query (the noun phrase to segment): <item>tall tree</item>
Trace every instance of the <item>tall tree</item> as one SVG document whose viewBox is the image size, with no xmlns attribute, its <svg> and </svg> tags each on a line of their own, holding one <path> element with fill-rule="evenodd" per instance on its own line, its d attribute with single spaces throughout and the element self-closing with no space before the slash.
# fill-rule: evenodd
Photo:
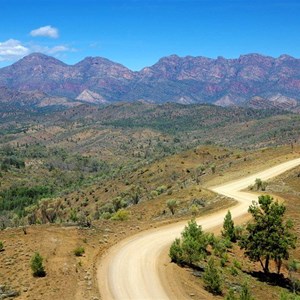
<svg viewBox="0 0 300 300">
<path fill-rule="evenodd" d="M 254 201 L 248 210 L 252 215 L 255 221 L 247 225 L 247 233 L 242 238 L 240 242 L 241 249 L 245 249 L 245 255 L 249 257 L 253 261 L 259 261 L 265 273 L 269 273 L 269 264 L 270 260 L 274 260 L 277 266 L 277 272 L 280 273 L 280 269 L 282 264 L 282 260 L 289 258 L 289 251 L 291 248 L 295 248 L 296 241 L 296 237 L 291 230 L 293 226 L 290 220 L 284 221 L 283 217 L 286 210 L 284 205 L 274 201 L 272 197 L 268 195 L 263 195 L 258 198 L 258 203 Z"/>
</svg>

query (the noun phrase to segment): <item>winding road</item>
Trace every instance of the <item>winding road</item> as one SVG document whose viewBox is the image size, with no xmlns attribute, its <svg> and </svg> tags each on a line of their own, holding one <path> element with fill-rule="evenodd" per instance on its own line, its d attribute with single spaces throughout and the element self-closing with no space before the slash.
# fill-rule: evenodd
<svg viewBox="0 0 300 300">
<path fill-rule="evenodd" d="M 169 289 L 164 285 L 160 279 L 159 271 L 161 262 L 160 257 L 161 253 L 167 248 L 176 237 L 179 237 L 187 221 L 185 221 L 142 232 L 126 239 L 122 241 L 110 249 L 108 253 L 101 261 L 97 271 L 97 277 L 101 298 L 105 300 L 109 299 L 126 300 L 143 300 L 150 299 L 154 300 L 167 299 L 181 299 L 179 295 L 172 295 Z M 253 175 L 218 186 L 210 188 L 213 191 L 222 195 L 235 199 L 239 202 L 230 209 L 233 217 L 236 218 L 246 214 L 249 206 L 253 200 L 257 200 L 257 195 L 241 191 L 254 183 L 256 178 L 267 180 L 295 167 L 300 165 L 300 157 L 278 165 Z M 227 209 L 197 219 L 198 224 L 201 224 L 204 230 L 213 228 L 222 224 L 227 210 Z"/>
</svg>

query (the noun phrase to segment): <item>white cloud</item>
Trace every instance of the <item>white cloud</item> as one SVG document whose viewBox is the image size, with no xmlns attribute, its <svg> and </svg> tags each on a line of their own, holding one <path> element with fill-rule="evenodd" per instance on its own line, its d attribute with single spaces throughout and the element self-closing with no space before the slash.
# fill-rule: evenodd
<svg viewBox="0 0 300 300">
<path fill-rule="evenodd" d="M 8 40 L 0 43 L 0 62 L 3 62 L 5 66 L 5 62 L 14 62 L 29 54 L 34 52 L 38 52 L 57 57 L 59 57 L 63 54 L 70 52 L 76 52 L 76 49 L 67 45 L 56 45 L 51 47 L 49 46 L 44 46 L 36 44 L 28 43 L 23 44 L 23 43 L 17 40 L 13 39 Z"/>
<path fill-rule="evenodd" d="M 14 39 L 9 39 L 9 40 L 2 42 L 0 42 L 0 61 L 5 61 L 14 60 L 22 57 L 30 53 L 30 49 L 22 45 L 23 44 L 19 41 Z"/>
<path fill-rule="evenodd" d="M 60 52 L 64 52 L 71 51 L 71 49 L 63 45 L 59 45 L 48 49 L 48 54 L 55 54 Z"/>
<path fill-rule="evenodd" d="M 59 37 L 58 29 L 53 27 L 49 25 L 47 26 L 41 27 L 37 29 L 32 30 L 30 33 L 31 36 L 35 37 L 40 36 L 44 37 L 57 38 Z"/>
<path fill-rule="evenodd" d="M 75 52 L 76 50 L 67 46 L 63 45 L 58 45 L 51 47 L 46 46 L 32 45 L 31 48 L 31 52 L 40 52 L 45 54 L 52 55 L 63 52 Z"/>
</svg>

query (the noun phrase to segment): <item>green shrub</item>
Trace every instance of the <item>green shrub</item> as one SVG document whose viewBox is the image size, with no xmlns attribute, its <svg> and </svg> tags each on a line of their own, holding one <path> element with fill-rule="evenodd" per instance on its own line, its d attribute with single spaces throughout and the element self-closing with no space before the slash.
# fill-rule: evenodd
<svg viewBox="0 0 300 300">
<path fill-rule="evenodd" d="M 121 197 L 117 197 L 113 199 L 112 202 L 114 209 L 115 213 L 116 212 L 119 210 L 128 206 L 128 204 L 125 199 L 124 199 Z"/>
<path fill-rule="evenodd" d="M 169 199 L 166 204 L 167 204 L 167 206 L 171 212 L 173 216 L 175 213 L 175 211 L 178 206 L 178 201 L 175 199 Z"/>
<path fill-rule="evenodd" d="M 0 241 L 0 252 L 3 251 L 4 251 L 4 245 L 3 241 Z"/>
<path fill-rule="evenodd" d="M 229 289 L 228 293 L 225 298 L 225 300 L 237 300 L 236 295 L 235 297 L 234 290 L 233 289 Z"/>
<path fill-rule="evenodd" d="M 235 259 L 234 258 L 233 263 L 234 267 L 238 269 L 241 269 L 242 267 L 240 262 Z"/>
<path fill-rule="evenodd" d="M 70 214 L 70 220 L 73 222 L 77 222 L 78 220 L 78 218 L 77 213 L 75 209 L 71 209 Z"/>
<path fill-rule="evenodd" d="M 238 271 L 237 268 L 236 268 L 233 266 L 231 266 L 230 271 L 231 275 L 236 276 L 238 275 Z"/>
<path fill-rule="evenodd" d="M 189 209 L 192 215 L 195 216 L 198 214 L 199 210 L 198 206 L 194 204 L 189 208 Z"/>
<path fill-rule="evenodd" d="M 226 253 L 227 249 L 226 244 L 224 239 L 216 238 L 216 239 L 213 245 L 213 250 L 215 255 L 219 257 L 222 257 L 223 254 Z"/>
<path fill-rule="evenodd" d="M 151 198 L 154 198 L 158 196 L 158 192 L 156 190 L 152 190 L 150 193 Z"/>
<path fill-rule="evenodd" d="M 243 300 L 254 300 L 254 298 L 253 298 L 248 285 L 247 283 L 244 283 L 242 287 L 242 289 L 240 293 L 240 298 L 238 299 Z"/>
<path fill-rule="evenodd" d="M 227 261 L 228 263 L 228 254 L 226 253 L 224 253 L 221 258 L 220 261 L 220 263 L 221 267 L 225 267 L 226 263 Z"/>
<path fill-rule="evenodd" d="M 78 256 L 82 256 L 85 252 L 85 251 L 84 247 L 80 246 L 81 247 L 77 247 L 74 251 L 75 256 L 80 257 Z"/>
<path fill-rule="evenodd" d="M 129 218 L 129 213 L 128 211 L 124 209 L 122 209 L 118 210 L 116 213 L 115 212 L 111 218 L 111 220 L 124 221 L 128 220 Z"/>
<path fill-rule="evenodd" d="M 260 190 L 265 191 L 268 184 L 267 182 L 263 181 L 259 178 L 258 177 L 255 181 L 255 185 L 257 190 Z"/>
<path fill-rule="evenodd" d="M 280 298 L 278 299 L 283 300 L 300 300 L 300 296 L 299 295 L 286 292 L 282 292 L 280 295 Z"/>
<path fill-rule="evenodd" d="M 156 190 L 158 194 L 159 195 L 163 193 L 167 190 L 167 187 L 163 185 L 161 186 L 159 186 Z"/>
<path fill-rule="evenodd" d="M 108 212 L 103 212 L 100 216 L 101 219 L 103 219 L 107 220 L 111 218 L 112 216 L 112 214 Z"/>
<path fill-rule="evenodd" d="M 186 264 L 190 265 L 195 263 L 199 261 L 207 256 L 207 247 L 209 243 L 209 234 L 203 232 L 201 226 L 197 224 L 193 218 L 184 229 L 181 235 L 181 239 L 177 239 L 172 243 L 169 254 L 170 258 L 175 262 L 179 264 Z"/>
<path fill-rule="evenodd" d="M 43 257 L 38 253 L 40 252 L 35 252 L 31 259 L 31 268 L 33 272 L 33 275 L 39 277 L 43 277 L 47 274 L 46 273 L 44 269 L 43 262 Z"/>
<path fill-rule="evenodd" d="M 181 246 L 180 239 L 176 238 L 174 242 L 172 244 L 169 251 L 169 255 L 171 259 L 171 261 L 178 264 L 182 264 L 183 262 L 183 252 Z"/>
</svg>

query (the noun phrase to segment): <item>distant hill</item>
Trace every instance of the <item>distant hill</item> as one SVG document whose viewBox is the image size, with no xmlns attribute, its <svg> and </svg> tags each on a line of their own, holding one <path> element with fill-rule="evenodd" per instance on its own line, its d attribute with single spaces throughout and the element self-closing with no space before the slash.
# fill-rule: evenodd
<svg viewBox="0 0 300 300">
<path fill-rule="evenodd" d="M 222 106 L 242 106 L 256 108 L 279 108 L 299 112 L 300 102 L 300 60 L 287 55 L 282 55 L 276 58 L 255 54 L 242 55 L 237 59 L 226 59 L 220 56 L 216 59 L 189 56 L 181 57 L 174 55 L 162 58 L 154 66 L 144 68 L 138 72 L 132 71 L 120 64 L 98 57 L 89 57 L 74 65 L 68 65 L 52 57 L 38 53 L 34 53 L 27 56 L 10 66 L 0 69 L 0 86 L 18 92 L 30 92 L 46 94 L 52 97 L 65 97 L 91 103 L 99 104 L 122 101 L 130 101 L 143 100 L 156 103 L 175 102 L 184 104 L 195 103 L 212 103 Z"/>
</svg>

